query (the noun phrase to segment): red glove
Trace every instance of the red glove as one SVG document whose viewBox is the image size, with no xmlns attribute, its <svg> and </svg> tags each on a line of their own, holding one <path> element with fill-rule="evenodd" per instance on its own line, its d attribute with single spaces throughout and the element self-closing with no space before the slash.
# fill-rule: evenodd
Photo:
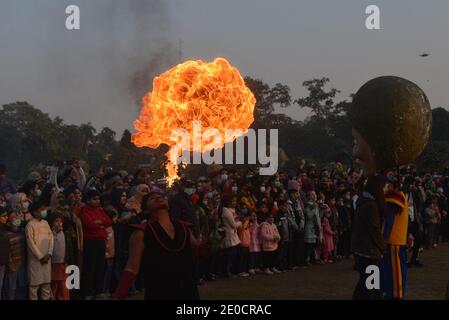
<svg viewBox="0 0 449 320">
<path fill-rule="evenodd" d="M 123 299 L 127 298 L 128 294 L 130 288 L 134 282 L 136 277 L 136 275 L 129 271 L 125 270 L 121 278 L 120 282 L 116 291 L 113 295 L 112 297 L 115 299 L 123 300 Z"/>
</svg>

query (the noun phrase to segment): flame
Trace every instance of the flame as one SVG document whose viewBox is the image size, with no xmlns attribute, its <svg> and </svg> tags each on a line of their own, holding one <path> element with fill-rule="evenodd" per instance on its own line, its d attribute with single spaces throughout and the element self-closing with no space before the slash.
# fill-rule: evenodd
<svg viewBox="0 0 449 320">
<path fill-rule="evenodd" d="M 243 79 L 238 70 L 230 65 L 225 58 L 217 58 L 211 63 L 206 63 L 200 60 L 196 61 L 188 61 L 172 68 L 154 79 L 153 84 L 153 92 L 148 93 L 143 99 L 140 118 L 133 123 L 137 131 L 132 138 L 132 142 L 138 147 L 158 148 L 163 143 L 170 147 L 167 157 L 166 169 L 168 174 L 167 180 L 170 186 L 178 177 L 178 166 L 175 159 L 184 151 L 194 151 L 203 152 L 224 147 L 225 143 L 234 141 L 240 134 L 230 137 L 225 135 L 225 129 L 240 130 L 245 134 L 254 120 L 253 114 L 256 100 L 253 94 L 245 84 Z M 170 139 L 173 131 L 177 129 L 183 129 L 189 132 L 191 142 L 194 136 L 194 128 L 192 124 L 196 121 L 201 121 L 200 135 L 209 129 L 217 129 L 223 138 L 221 142 L 211 139 L 203 139 L 198 143 L 184 145 L 179 151 L 175 151 L 175 146 L 177 142 Z"/>
</svg>

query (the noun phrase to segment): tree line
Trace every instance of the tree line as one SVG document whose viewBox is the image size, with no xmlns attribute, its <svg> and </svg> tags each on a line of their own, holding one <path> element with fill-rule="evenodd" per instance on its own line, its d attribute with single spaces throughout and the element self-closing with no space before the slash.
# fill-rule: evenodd
<svg viewBox="0 0 449 320">
<path fill-rule="evenodd" d="M 0 163 L 6 164 L 10 176 L 15 180 L 23 181 L 31 171 L 39 170 L 48 165 L 55 165 L 64 160 L 79 159 L 89 169 L 96 170 L 101 166 L 127 170 L 132 172 L 140 165 L 148 165 L 158 172 L 162 172 L 164 158 L 167 148 L 163 146 L 155 150 L 144 148 L 136 148 L 131 141 L 131 131 L 125 130 L 120 137 L 114 130 L 106 127 L 99 131 L 90 123 L 78 125 L 68 125 L 59 117 L 53 118 L 27 102 L 16 102 L 4 105 L 0 110 L 0 148 L 1 152 Z M 330 79 L 324 78 L 306 81 L 302 84 L 309 94 L 305 97 L 295 99 L 287 85 L 280 83 L 271 86 L 263 81 L 248 77 L 244 80 L 256 97 L 255 119 L 252 128 L 278 128 L 281 163 L 287 172 L 295 170 L 301 158 L 311 160 L 319 165 L 338 160 L 348 165 L 351 161 L 352 140 L 351 127 L 347 114 L 351 104 L 349 100 L 335 101 L 339 90 L 332 88 L 328 89 Z M 432 110 L 433 118 L 433 125 L 430 143 L 416 163 L 423 170 L 440 170 L 449 163 L 449 112 L 440 107 Z M 310 116 L 301 122 L 282 113 L 282 109 L 292 106 L 310 110 Z"/>
</svg>

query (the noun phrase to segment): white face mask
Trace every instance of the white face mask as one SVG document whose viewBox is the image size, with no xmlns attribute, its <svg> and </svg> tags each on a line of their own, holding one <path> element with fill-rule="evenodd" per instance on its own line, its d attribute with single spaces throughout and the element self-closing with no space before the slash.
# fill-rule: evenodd
<svg viewBox="0 0 449 320">
<path fill-rule="evenodd" d="M 27 210 L 28 210 L 30 203 L 29 202 L 25 202 L 21 204 L 22 209 Z"/>
</svg>

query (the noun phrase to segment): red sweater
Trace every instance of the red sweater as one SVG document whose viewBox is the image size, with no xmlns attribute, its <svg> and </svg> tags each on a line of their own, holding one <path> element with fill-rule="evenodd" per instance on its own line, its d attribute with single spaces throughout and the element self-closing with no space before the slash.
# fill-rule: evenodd
<svg viewBox="0 0 449 320">
<path fill-rule="evenodd" d="M 83 229 L 83 234 L 85 239 L 94 240 L 105 240 L 107 234 L 105 229 L 112 225 L 112 221 L 107 215 L 101 208 L 97 208 L 86 205 L 80 211 L 80 218 L 82 223 Z M 102 224 L 95 223 L 96 219 L 102 221 Z"/>
</svg>

